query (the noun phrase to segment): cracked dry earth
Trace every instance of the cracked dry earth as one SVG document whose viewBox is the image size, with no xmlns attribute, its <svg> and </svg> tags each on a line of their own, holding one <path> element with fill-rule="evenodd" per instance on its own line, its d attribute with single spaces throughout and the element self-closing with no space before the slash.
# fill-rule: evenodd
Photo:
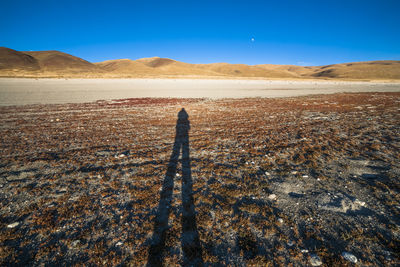
<svg viewBox="0 0 400 267">
<path fill-rule="evenodd" d="M 400 138 L 400 93 L 363 93 L 359 94 L 339 94 L 277 99 L 129 99 L 82 104 L 38 105 L 0 107 L 0 265 L 41 266 L 47 265 L 112 266 L 123 265 L 140 266 L 157 262 L 165 265 L 304 266 L 314 265 L 339 266 L 396 266 L 400 260 Z M 176 160 L 172 154 L 179 122 L 177 116 L 182 107 L 187 111 L 190 128 L 187 140 L 181 142 L 188 150 Z M 196 243 L 184 239 L 197 237 Z"/>
</svg>

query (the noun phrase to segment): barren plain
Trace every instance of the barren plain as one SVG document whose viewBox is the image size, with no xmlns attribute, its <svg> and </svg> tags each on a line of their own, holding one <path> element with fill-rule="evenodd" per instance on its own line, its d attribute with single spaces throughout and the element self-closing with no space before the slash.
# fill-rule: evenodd
<svg viewBox="0 0 400 267">
<path fill-rule="evenodd" d="M 307 80 L 309 81 L 293 80 L 222 80 L 186 79 L 40 79 L 18 78 L 0 78 L 0 106 L 31 104 L 58 104 L 91 102 L 99 100 L 106 100 L 143 97 L 211 98 L 215 99 L 224 98 L 269 97 L 280 97 L 301 96 L 317 94 L 325 94 L 343 92 L 400 92 L 400 82 L 364 82 Z"/>
<path fill-rule="evenodd" d="M 132 98 L 116 100 L 99 100 L 88 97 L 85 103 L 33 104 L 27 100 L 18 106 L 10 97 L 0 108 L 0 265 L 41 266 L 51 265 L 84 266 L 104 265 L 111 266 L 201 265 L 262 266 L 353 266 L 395 266 L 400 264 L 400 92 L 361 93 L 357 92 L 281 98 Z M 252 96 L 266 89 L 264 81 Z M 58 100 L 42 100 L 46 103 L 57 103 Z M 5 87 L 1 86 L 2 100 Z M 42 93 L 43 99 L 51 93 Z"/>
</svg>

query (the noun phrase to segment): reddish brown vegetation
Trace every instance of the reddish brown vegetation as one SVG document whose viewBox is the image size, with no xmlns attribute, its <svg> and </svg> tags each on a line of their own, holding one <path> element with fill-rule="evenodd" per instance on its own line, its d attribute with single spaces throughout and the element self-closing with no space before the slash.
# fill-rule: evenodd
<svg viewBox="0 0 400 267">
<path fill-rule="evenodd" d="M 399 257 L 400 184 L 398 178 L 400 151 L 399 143 L 400 93 L 375 93 L 371 94 L 342 94 L 280 99 L 230 99 L 218 100 L 196 99 L 125 99 L 84 104 L 1 107 L 0 150 L 0 176 L 0 264 L 40 265 L 61 262 L 71 265 L 117 265 L 123 263 L 137 266 L 146 264 L 161 190 L 174 140 L 177 113 L 183 107 L 188 111 L 191 128 L 189 133 L 191 168 L 196 219 L 202 250 L 202 259 L 206 264 L 257 265 L 308 265 L 309 254 L 303 250 L 318 254 L 325 264 L 345 266 L 346 262 L 340 255 L 343 250 L 351 251 L 363 264 L 394 264 Z M 182 218 L 181 176 L 176 176 L 165 246 L 165 265 L 182 264 L 181 252 Z M 322 197 L 328 193 L 346 199 L 359 199 L 367 203 L 364 207 L 342 212 L 325 208 Z M 14 229 L 6 226 L 15 222 L 20 222 Z M 182 175 L 182 167 L 179 163 L 177 173 Z M 272 199 L 271 194 L 277 194 L 277 200 Z"/>
</svg>

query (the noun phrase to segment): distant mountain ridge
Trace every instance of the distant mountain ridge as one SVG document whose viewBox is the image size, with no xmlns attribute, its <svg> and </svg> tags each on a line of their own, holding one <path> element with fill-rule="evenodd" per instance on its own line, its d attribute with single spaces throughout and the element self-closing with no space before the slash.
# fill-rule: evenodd
<svg viewBox="0 0 400 267">
<path fill-rule="evenodd" d="M 126 78 L 147 77 L 151 78 L 166 77 L 194 77 L 205 78 L 209 77 L 224 78 L 259 78 L 306 79 L 383 80 L 400 80 L 400 61 L 394 61 L 390 60 L 347 63 L 319 66 L 274 65 L 270 64 L 253 65 L 221 63 L 203 64 L 192 64 L 176 61 L 172 59 L 156 57 L 133 60 L 129 59 L 119 59 L 93 63 L 72 55 L 58 51 L 18 51 L 4 47 L 0 47 L 0 77 L 60 77 L 83 78 Z"/>
</svg>

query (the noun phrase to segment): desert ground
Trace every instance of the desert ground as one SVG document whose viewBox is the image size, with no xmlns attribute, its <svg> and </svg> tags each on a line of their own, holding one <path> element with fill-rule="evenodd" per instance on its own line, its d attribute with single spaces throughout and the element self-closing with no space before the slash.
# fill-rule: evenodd
<svg viewBox="0 0 400 267">
<path fill-rule="evenodd" d="M 166 87 L 146 88 L 147 80 L 103 80 L 94 82 L 89 80 L 20 80 L 8 79 L 0 81 L 1 100 L 0 115 L 0 265 L 39 266 L 53 265 L 82 266 L 145 266 L 203 265 L 258 266 L 398 266 L 400 262 L 400 93 L 397 86 L 386 84 L 304 84 L 276 81 L 227 82 L 213 81 L 153 81 Z M 111 83 L 115 84 L 115 96 L 106 87 Z M 209 89 L 201 92 L 202 98 L 194 98 L 205 85 Z M 172 98 L 178 94 L 188 98 Z M 271 96 L 287 96 L 283 98 L 267 98 Z M 156 95 L 170 98 L 150 98 Z M 391 92 L 372 92 L 383 89 Z"/>
<path fill-rule="evenodd" d="M 214 98 L 235 98 L 258 97 L 286 97 L 345 92 L 400 92 L 400 82 L 377 82 L 323 81 L 313 80 L 304 81 L 294 80 L 215 80 L 191 79 L 42 79 L 0 78 L 0 106 L 32 104 L 51 104 L 82 103 L 100 100 L 107 100 L 142 97 Z"/>
</svg>

